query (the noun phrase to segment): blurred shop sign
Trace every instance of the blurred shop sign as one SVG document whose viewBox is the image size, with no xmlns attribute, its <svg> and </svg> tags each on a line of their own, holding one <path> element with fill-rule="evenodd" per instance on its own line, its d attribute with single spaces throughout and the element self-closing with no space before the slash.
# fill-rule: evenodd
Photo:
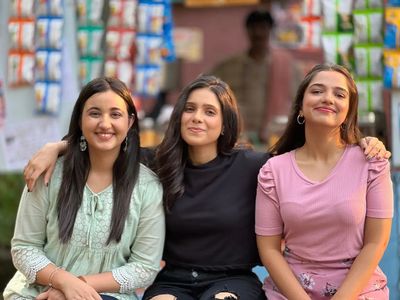
<svg viewBox="0 0 400 300">
<path fill-rule="evenodd" d="M 251 5 L 260 3 L 260 0 L 185 0 L 185 2 L 184 2 L 186 6 L 195 7 L 220 6 L 235 5 Z"/>
<path fill-rule="evenodd" d="M 203 58 L 203 34 L 202 30 L 198 28 L 188 27 L 175 27 L 173 31 L 176 55 L 177 57 L 189 62 L 200 62 Z"/>
</svg>

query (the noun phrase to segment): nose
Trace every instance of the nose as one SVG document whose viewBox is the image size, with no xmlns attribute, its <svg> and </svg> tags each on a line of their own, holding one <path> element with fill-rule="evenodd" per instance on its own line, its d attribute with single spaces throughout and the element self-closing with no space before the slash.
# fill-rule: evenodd
<svg viewBox="0 0 400 300">
<path fill-rule="evenodd" d="M 107 115 L 103 115 L 100 120 L 99 126 L 102 128 L 110 128 L 111 126 L 111 118 Z"/>
<path fill-rule="evenodd" d="M 202 114 L 200 110 L 196 110 L 193 115 L 192 121 L 195 123 L 201 123 L 202 121 Z"/>
<path fill-rule="evenodd" d="M 333 98 L 334 100 L 334 96 L 333 92 L 329 91 L 328 91 L 324 94 L 323 98 L 323 102 L 328 104 L 332 104 L 334 102 Z"/>
</svg>

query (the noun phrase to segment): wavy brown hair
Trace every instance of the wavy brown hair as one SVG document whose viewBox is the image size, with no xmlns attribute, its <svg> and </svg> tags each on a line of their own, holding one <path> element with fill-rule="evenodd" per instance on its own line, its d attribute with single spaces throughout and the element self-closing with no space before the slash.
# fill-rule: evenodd
<svg viewBox="0 0 400 300">
<path fill-rule="evenodd" d="M 163 186 L 164 194 L 163 198 L 165 207 L 167 212 L 171 209 L 175 201 L 183 195 L 184 191 L 184 171 L 188 158 L 188 146 L 181 136 L 181 118 L 187 101 L 191 93 L 197 89 L 206 88 L 215 94 L 221 106 L 224 134 L 219 136 L 217 143 L 217 148 L 218 154 L 230 154 L 237 141 L 241 126 L 241 122 L 235 97 L 232 91 L 228 85 L 217 77 L 208 75 L 201 75 L 187 86 L 181 93 L 175 106 L 171 116 L 170 121 L 163 140 L 156 150 L 156 171 Z"/>
<path fill-rule="evenodd" d="M 341 126 L 340 131 L 341 139 L 347 144 L 355 144 L 359 142 L 361 135 L 357 125 L 358 113 L 358 93 L 356 85 L 349 71 L 345 67 L 334 64 L 318 64 L 309 71 L 301 83 L 297 91 L 295 100 L 292 106 L 292 110 L 285 130 L 281 137 L 277 142 L 270 150 L 274 155 L 288 152 L 304 145 L 305 141 L 305 128 L 304 124 L 298 124 L 297 117 L 302 107 L 303 103 L 304 94 L 311 82 L 317 74 L 323 71 L 332 71 L 340 73 L 345 76 L 349 91 L 349 110 L 344 122 L 345 126 Z"/>
</svg>

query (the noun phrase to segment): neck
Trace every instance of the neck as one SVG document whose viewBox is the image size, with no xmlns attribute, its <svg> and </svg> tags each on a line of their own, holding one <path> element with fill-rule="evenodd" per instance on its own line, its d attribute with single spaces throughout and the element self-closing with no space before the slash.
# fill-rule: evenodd
<svg viewBox="0 0 400 300">
<path fill-rule="evenodd" d="M 337 153 L 342 153 L 346 145 L 342 140 L 340 136 L 340 130 L 339 128 L 332 130 L 328 132 L 326 130 L 317 128 L 315 129 L 311 129 L 306 126 L 305 137 L 306 143 L 301 147 L 301 151 L 309 157 L 318 160 L 324 160 L 326 161 L 332 159 Z"/>
<path fill-rule="evenodd" d="M 101 153 L 94 151 L 90 151 L 89 149 L 90 166 L 91 165 L 90 171 L 92 172 L 92 171 L 100 173 L 112 173 L 114 165 L 115 162 L 119 154 L 119 151 L 101 152 Z"/>
<path fill-rule="evenodd" d="M 211 151 L 202 147 L 189 147 L 188 152 L 190 161 L 191 161 L 193 165 L 201 165 L 209 162 L 217 157 L 217 150 L 215 149 Z"/>
<path fill-rule="evenodd" d="M 267 47 L 259 48 L 251 47 L 248 52 L 249 57 L 250 57 L 256 61 L 260 61 L 264 60 L 268 52 L 267 49 Z"/>
</svg>

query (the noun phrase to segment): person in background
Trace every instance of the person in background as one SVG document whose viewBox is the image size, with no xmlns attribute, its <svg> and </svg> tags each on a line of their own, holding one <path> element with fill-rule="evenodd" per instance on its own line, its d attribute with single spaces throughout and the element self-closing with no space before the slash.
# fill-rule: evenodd
<svg viewBox="0 0 400 300">
<path fill-rule="evenodd" d="M 287 115 L 290 110 L 290 104 L 294 96 L 298 80 L 296 80 L 299 72 L 294 59 L 288 50 L 282 49 L 278 49 L 270 46 L 270 33 L 274 25 L 274 21 L 271 15 L 268 11 L 255 10 L 250 12 L 246 18 L 245 23 L 246 30 L 249 46 L 245 53 L 241 53 L 227 59 L 219 63 L 207 73 L 217 76 L 229 84 L 236 96 L 243 119 L 244 123 L 244 139 L 253 144 L 266 143 L 268 138 L 268 124 L 274 116 L 281 115 Z"/>
<path fill-rule="evenodd" d="M 45 182 L 41 177 L 34 191 L 24 188 L 16 220 L 15 232 L 11 242 L 13 263 L 18 270 L 5 289 L 4 299 L 113 299 L 137 299 L 134 289 L 150 285 L 159 270 L 165 235 L 164 211 L 162 204 L 162 187 L 156 175 L 149 169 L 139 163 L 139 138 L 137 114 L 130 93 L 125 84 L 117 79 L 99 78 L 88 83 L 81 91 L 73 110 L 68 132 L 69 142 L 62 157 L 57 160 L 51 180 Z"/>
<path fill-rule="evenodd" d="M 393 208 L 393 194 L 389 161 L 374 159 L 366 160 L 359 146 L 360 134 L 357 125 L 358 93 L 355 83 L 347 69 L 339 65 L 321 64 L 314 67 L 307 75 L 299 87 L 288 124 L 284 133 L 272 150 L 277 155 L 269 160 L 259 171 L 256 204 L 256 230 L 259 254 L 270 275 L 265 282 L 264 288 L 268 299 L 314 299 L 347 299 L 389 299 L 386 277 L 378 266 L 389 240 Z M 285 250 L 281 251 L 281 239 L 285 241 Z"/>
<path fill-rule="evenodd" d="M 164 206 L 166 210 L 166 238 L 163 258 L 166 264 L 153 283 L 145 292 L 143 299 L 177 299 L 181 300 L 204 299 L 265 299 L 261 283 L 252 271 L 253 266 L 261 264 L 257 250 L 254 228 L 255 216 L 255 202 L 258 171 L 268 158 L 270 154 L 256 152 L 250 149 L 239 149 L 236 144 L 240 131 L 240 118 L 234 95 L 228 85 L 214 76 L 203 75 L 191 82 L 182 92 L 175 107 L 163 141 L 156 149 L 155 158 L 147 160 L 156 170 L 164 189 Z M 52 171 L 52 166 L 58 154 L 64 150 L 65 142 L 47 144 L 30 162 L 24 172 L 29 187 L 33 189 L 37 176 L 46 170 L 45 181 Z M 373 138 L 366 150 L 367 155 L 377 154 L 381 157 L 388 154 L 377 140 Z"/>
</svg>

